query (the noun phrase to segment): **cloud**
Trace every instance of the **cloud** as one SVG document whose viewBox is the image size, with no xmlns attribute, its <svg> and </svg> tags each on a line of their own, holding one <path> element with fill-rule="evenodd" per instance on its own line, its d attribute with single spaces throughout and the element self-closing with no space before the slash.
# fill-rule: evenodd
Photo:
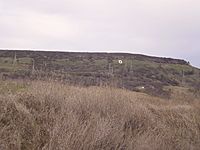
<svg viewBox="0 0 200 150">
<path fill-rule="evenodd" d="M 196 56 L 200 57 L 200 47 L 199 43 L 200 39 L 200 8 L 199 10 L 200 0 L 123 0 L 86 0 L 82 1 L 78 0 L 59 0 L 55 1 L 43 0 L 38 0 L 34 1 L 30 0 L 5 0 L 0 0 L 0 42 L 2 48 L 37 49 L 56 49 L 67 50 L 90 51 L 116 51 L 138 53 L 160 56 L 167 56 L 186 59 L 192 62 L 195 66 L 200 66 L 200 62 Z"/>
</svg>

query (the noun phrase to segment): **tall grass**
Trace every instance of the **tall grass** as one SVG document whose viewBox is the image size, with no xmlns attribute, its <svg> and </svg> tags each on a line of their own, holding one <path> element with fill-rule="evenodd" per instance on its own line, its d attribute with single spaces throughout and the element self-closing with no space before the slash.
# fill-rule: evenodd
<svg viewBox="0 0 200 150">
<path fill-rule="evenodd" d="M 174 100 L 164 100 L 143 94 L 107 87 L 92 87 L 86 88 L 70 86 L 59 83 L 35 81 L 30 83 L 26 89 L 17 92 L 0 95 L 0 150 L 29 150 L 33 149 L 52 150 L 68 150 L 109 149 L 118 149 L 122 150 L 128 149 L 143 150 L 179 149 L 183 150 L 194 149 L 199 149 L 200 145 L 200 104 L 198 100 L 194 100 L 189 103 L 188 100 L 181 102 Z"/>
</svg>

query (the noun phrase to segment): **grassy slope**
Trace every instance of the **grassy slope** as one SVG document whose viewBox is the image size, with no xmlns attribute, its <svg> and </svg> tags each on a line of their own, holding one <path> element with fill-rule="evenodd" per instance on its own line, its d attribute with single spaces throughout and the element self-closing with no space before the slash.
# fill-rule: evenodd
<svg viewBox="0 0 200 150">
<path fill-rule="evenodd" d="M 168 149 L 180 149 L 184 150 L 191 149 L 197 150 L 200 146 L 200 101 L 191 96 L 189 100 L 185 96 L 176 98 L 175 92 L 173 99 L 167 101 L 160 98 L 156 98 L 145 94 L 133 92 L 107 87 L 90 87 L 86 88 L 70 86 L 54 82 L 45 82 L 37 81 L 33 82 L 15 81 L 0 81 L 0 100 L 0 149 L 8 150 L 27 149 L 48 149 L 52 150 L 61 149 L 72 149 L 76 150 L 83 149 L 134 149 L 138 150 L 145 149 L 153 150 Z"/>
<path fill-rule="evenodd" d="M 48 52 L 16 51 L 16 60 L 13 64 L 13 59 L 15 55 L 15 51 L 0 51 L 0 75 L 4 77 L 17 78 L 31 78 L 31 79 L 47 77 L 48 78 L 55 78 L 60 79 L 69 83 L 85 85 L 87 86 L 90 85 L 115 84 L 117 87 L 124 88 L 131 90 L 138 90 L 138 87 L 142 86 L 146 87 L 145 88 L 144 92 L 155 95 L 159 95 L 168 96 L 168 91 L 163 91 L 163 86 L 174 86 L 197 87 L 200 85 L 200 70 L 191 66 L 183 60 L 179 60 L 166 58 L 160 58 L 152 57 L 141 55 L 119 54 L 111 54 L 101 53 L 97 54 L 93 53 L 70 53 Z M 123 64 L 120 65 L 118 62 L 119 59 L 123 60 Z M 34 65 L 34 73 L 33 70 L 33 63 Z"/>
</svg>

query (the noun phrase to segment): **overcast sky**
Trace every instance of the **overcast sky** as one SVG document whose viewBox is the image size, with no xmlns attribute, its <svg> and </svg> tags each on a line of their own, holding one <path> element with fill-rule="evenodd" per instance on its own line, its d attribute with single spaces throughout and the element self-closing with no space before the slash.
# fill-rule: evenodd
<svg viewBox="0 0 200 150">
<path fill-rule="evenodd" d="M 0 47 L 10 49 L 35 49 L 58 50 L 89 51 L 126 52 L 147 54 L 148 55 L 162 56 L 186 59 L 196 66 L 200 67 L 200 0 L 0 0 Z"/>
</svg>

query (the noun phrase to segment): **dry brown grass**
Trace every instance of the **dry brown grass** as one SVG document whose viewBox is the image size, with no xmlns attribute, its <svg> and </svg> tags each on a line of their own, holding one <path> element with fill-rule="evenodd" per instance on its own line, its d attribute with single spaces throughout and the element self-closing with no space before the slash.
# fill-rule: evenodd
<svg viewBox="0 0 200 150">
<path fill-rule="evenodd" d="M 92 87 L 86 88 L 69 86 L 53 82 L 41 82 L 31 82 L 26 90 L 20 90 L 19 92 L 3 94 L 0 95 L 0 150 L 34 149 L 51 150 L 63 150 L 67 149 L 71 150 L 106 149 L 122 149 L 148 150 L 175 149 L 186 150 L 190 149 L 195 150 L 199 149 L 200 145 L 200 104 L 198 100 L 194 100 L 189 103 L 188 100 L 181 102 L 173 100 L 164 100 L 143 94 L 107 87 Z"/>
</svg>

